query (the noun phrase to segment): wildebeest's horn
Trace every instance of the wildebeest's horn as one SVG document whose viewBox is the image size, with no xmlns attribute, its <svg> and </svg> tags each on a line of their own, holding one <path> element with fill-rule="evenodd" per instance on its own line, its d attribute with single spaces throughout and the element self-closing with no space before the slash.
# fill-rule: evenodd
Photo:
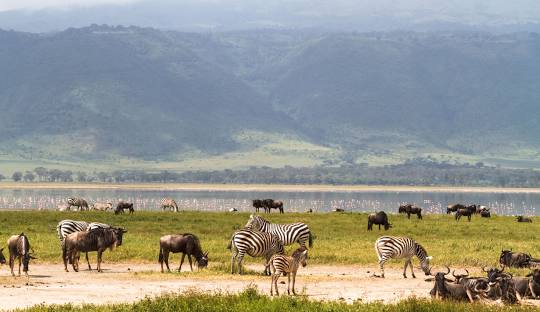
<svg viewBox="0 0 540 312">
<path fill-rule="evenodd" d="M 502 269 L 499 271 L 502 272 L 505 270 L 505 265 L 501 265 Z"/>
<path fill-rule="evenodd" d="M 445 266 L 447 269 L 447 273 L 443 275 L 446 275 L 450 273 L 450 268 L 449 267 L 445 265 Z"/>
<path fill-rule="evenodd" d="M 453 270 L 452 273 L 453 277 L 457 279 L 458 278 L 460 277 L 455 275 L 455 270 Z"/>
<path fill-rule="evenodd" d="M 466 268 L 465 270 L 467 274 L 464 276 L 469 276 L 470 274 Z"/>
<path fill-rule="evenodd" d="M 487 273 L 488 272 L 485 268 L 485 266 L 483 266 L 482 269 L 482 271 Z"/>
</svg>

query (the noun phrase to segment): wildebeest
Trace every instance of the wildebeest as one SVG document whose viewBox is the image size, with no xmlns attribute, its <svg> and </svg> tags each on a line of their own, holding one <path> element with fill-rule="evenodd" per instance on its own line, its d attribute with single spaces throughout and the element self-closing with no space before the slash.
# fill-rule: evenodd
<svg viewBox="0 0 540 312">
<path fill-rule="evenodd" d="M 489 285 L 489 281 L 487 278 L 479 277 L 469 277 L 469 272 L 465 268 L 466 274 L 460 274 L 456 275 L 454 270 L 451 275 L 455 278 L 455 284 L 461 284 L 464 288 L 466 292 L 468 298 L 470 302 L 473 302 L 475 297 L 481 298 L 486 296 L 491 290 L 491 288 Z"/>
<path fill-rule="evenodd" d="M 341 212 L 339 213 L 344 212 L 345 212 L 345 209 L 341 208 L 336 208 L 331 211 L 336 212 Z"/>
<path fill-rule="evenodd" d="M 109 201 L 105 203 L 101 203 L 97 202 L 93 204 L 90 208 L 90 210 L 106 211 L 110 209 L 112 210 L 113 206 L 112 202 Z"/>
<path fill-rule="evenodd" d="M 80 252 L 88 252 L 97 251 L 97 268 L 98 272 L 102 272 L 101 266 L 102 256 L 103 252 L 108 248 L 111 250 L 116 247 L 121 246 L 123 237 L 123 234 L 127 232 L 125 229 L 119 228 L 96 228 L 89 231 L 82 231 L 71 233 L 65 237 L 62 243 L 62 256 L 66 272 L 68 272 L 67 265 L 68 262 L 72 263 L 74 271 L 78 272 L 79 268 L 79 258 Z"/>
<path fill-rule="evenodd" d="M 529 291 L 532 298 L 536 298 L 538 297 L 536 296 L 540 294 L 540 269 L 535 269 L 530 273 L 525 276 L 530 277 L 530 279 L 528 285 Z"/>
<path fill-rule="evenodd" d="M 516 219 L 517 222 L 519 222 L 532 223 L 532 219 L 531 219 L 527 217 L 521 216 L 517 216 Z"/>
<path fill-rule="evenodd" d="M 18 258 L 19 266 L 18 275 L 21 276 L 21 261 L 23 266 L 23 271 L 27 277 L 29 264 L 30 259 L 35 259 L 30 253 L 30 244 L 27 238 L 23 232 L 19 235 L 14 235 L 9 238 L 7 242 L 9 251 L 9 263 L 12 275 L 15 276 L 14 271 L 15 258 Z"/>
<path fill-rule="evenodd" d="M 447 206 L 447 210 L 446 213 L 449 214 L 453 212 L 457 212 L 458 209 L 463 209 L 467 207 L 461 204 L 450 204 Z"/>
<path fill-rule="evenodd" d="M 283 207 L 283 203 L 282 201 L 278 201 L 271 199 L 266 199 L 262 201 L 265 209 L 265 212 L 270 213 L 271 209 L 279 209 L 280 214 L 281 213 L 284 213 Z"/>
<path fill-rule="evenodd" d="M 6 263 L 6 259 L 4 255 L 3 256 L 3 252 L 4 248 L 0 248 L 0 264 L 4 264 Z"/>
<path fill-rule="evenodd" d="M 504 267 L 508 267 L 523 268 L 531 266 L 531 262 L 539 262 L 540 259 L 533 259 L 531 255 L 520 252 L 513 252 L 510 250 L 502 250 L 500 256 L 499 263 Z"/>
<path fill-rule="evenodd" d="M 519 300 L 518 295 L 515 288 L 515 283 L 518 279 L 514 280 L 513 275 L 504 271 L 505 267 L 503 266 L 501 270 L 494 268 L 487 270 L 483 267 L 482 270 L 487 273 L 487 277 L 489 281 L 489 285 L 492 287 L 496 285 L 498 286 L 499 290 L 498 294 L 502 301 L 506 303 L 514 304 Z"/>
<path fill-rule="evenodd" d="M 189 233 L 185 233 L 180 235 L 165 235 L 160 238 L 160 251 L 158 260 L 161 266 L 161 272 L 164 273 L 163 264 L 164 262 L 169 272 L 170 272 L 168 261 L 170 252 L 175 253 L 182 253 L 180 264 L 178 271 L 180 272 L 186 253 L 187 255 L 191 270 L 193 271 L 191 256 L 194 256 L 197 262 L 198 268 L 203 268 L 207 266 L 208 262 L 208 252 L 203 253 L 199 239 L 194 235 Z"/>
<path fill-rule="evenodd" d="M 464 301 L 469 299 L 465 288 L 462 284 L 456 283 L 450 280 L 445 277 L 450 273 L 450 268 L 447 267 L 447 273 L 439 272 L 435 274 L 435 283 L 433 288 L 430 292 L 431 298 L 442 299 L 462 300 Z M 430 268 L 429 274 L 432 275 Z"/>
<path fill-rule="evenodd" d="M 416 214 L 418 219 L 422 219 L 422 214 L 421 216 L 422 208 L 412 204 L 405 204 L 399 206 L 398 213 L 406 213 L 409 220 L 411 214 Z"/>
<path fill-rule="evenodd" d="M 69 204 L 71 209 L 72 206 L 79 207 L 76 209 L 82 211 L 84 210 L 88 210 L 88 205 L 87 201 L 81 198 L 71 197 L 67 199 L 67 204 Z"/>
<path fill-rule="evenodd" d="M 381 225 L 383 225 L 385 230 L 389 230 L 388 229 L 393 226 L 389 223 L 387 214 L 383 211 L 378 211 L 380 212 L 368 214 L 368 230 L 372 230 L 372 228 L 373 224 L 378 225 L 380 230 Z"/>
<path fill-rule="evenodd" d="M 133 203 L 131 203 L 123 201 L 119 201 L 114 211 L 115 215 L 116 214 L 124 213 L 124 210 L 127 209 L 129 210 L 129 214 L 133 214 L 134 210 L 133 205 Z"/>
<path fill-rule="evenodd" d="M 467 216 L 469 223 L 471 220 L 471 218 L 474 213 L 475 213 L 473 209 L 469 207 L 465 208 L 462 208 L 458 209 L 455 215 L 455 220 L 458 222 L 462 215 L 463 216 Z"/>
<path fill-rule="evenodd" d="M 255 208 L 256 212 L 259 212 L 260 208 L 262 208 L 266 210 L 264 203 L 264 201 L 259 199 L 254 199 L 252 202 L 253 207 Z"/>
<path fill-rule="evenodd" d="M 485 209 L 487 210 L 481 210 L 480 213 L 481 217 L 486 218 L 490 218 L 491 216 L 489 209 Z"/>
<path fill-rule="evenodd" d="M 162 211 L 165 211 L 168 207 L 171 211 L 178 212 L 179 212 L 179 209 L 177 204 L 175 200 L 171 198 L 163 198 L 161 201 L 161 206 Z"/>
</svg>

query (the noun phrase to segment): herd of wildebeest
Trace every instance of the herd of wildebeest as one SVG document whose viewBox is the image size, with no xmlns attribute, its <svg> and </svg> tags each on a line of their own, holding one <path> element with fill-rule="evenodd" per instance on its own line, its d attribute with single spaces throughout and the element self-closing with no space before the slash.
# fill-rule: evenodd
<svg viewBox="0 0 540 312">
<path fill-rule="evenodd" d="M 487 277 L 470 277 L 468 270 L 461 274 L 452 271 L 453 280 L 449 276 L 451 269 L 447 267 L 444 272 L 433 272 L 429 264 L 430 257 L 425 248 L 409 237 L 380 236 L 374 244 L 382 275 L 372 275 L 384 278 L 384 263 L 390 259 L 406 259 L 403 275 L 407 279 L 406 271 L 409 265 L 413 277 L 412 257 L 417 257 L 425 274 L 431 277 L 425 281 L 434 280 L 434 285 L 430 293 L 433 298 L 471 301 L 498 301 L 511 304 L 520 302 L 524 298 L 537 299 L 540 294 L 540 260 L 533 258 L 530 254 L 508 250 L 502 250 L 499 260 L 500 267 L 482 268 Z M 296 294 L 294 288 L 296 273 L 300 265 L 307 266 L 308 251 L 307 244 L 312 247 L 312 234 L 307 224 L 300 222 L 285 224 L 274 224 L 257 215 L 251 215 L 245 227 L 233 233 L 227 248 L 231 250 L 231 273 L 235 274 L 235 265 L 242 274 L 242 260 L 245 254 L 265 259 L 265 274 L 272 276 L 271 287 L 271 295 L 278 294 L 277 281 L 280 276 L 288 276 L 289 282 L 287 290 L 290 295 L 290 285 L 292 277 L 292 293 Z M 62 249 L 62 258 L 66 272 L 70 263 L 74 271 L 78 271 L 80 254 L 85 252 L 89 271 L 91 267 L 88 257 L 88 252 L 97 251 L 97 271 L 102 272 L 101 264 L 103 251 L 121 246 L 125 229 L 96 222 L 61 220 L 57 227 Z M 164 265 L 169 272 L 169 253 L 182 253 L 179 269 L 180 271 L 186 255 L 193 272 L 192 256 L 198 268 L 205 268 L 208 264 L 208 252 L 203 252 L 199 238 L 191 233 L 165 235 L 160 238 L 158 261 L 164 273 Z M 30 258 L 35 260 L 34 252 L 26 235 L 22 233 L 8 238 L 9 262 L 12 275 L 15 276 L 14 270 L 15 260 L 18 259 L 20 277 L 22 264 L 24 274 L 28 276 Z M 474 214 L 486 218 L 492 217 L 488 208 L 480 205 L 450 204 L 447 208 L 447 214 L 455 213 L 455 220 L 459 221 L 462 216 L 466 216 L 469 222 Z M 82 198 L 67 198 L 67 205 L 60 210 L 113 210 L 112 202 L 95 203 L 91 206 Z M 392 227 L 387 214 L 382 210 L 368 215 L 368 231 L 372 230 L 374 224 L 387 230 Z M 273 208 L 284 214 L 283 202 L 270 199 L 257 199 L 252 201 L 256 213 L 261 207 L 268 214 Z M 398 214 L 406 214 L 409 220 L 412 213 L 422 220 L 422 208 L 412 204 L 404 204 L 398 207 Z M 133 203 L 119 201 L 113 213 L 120 214 L 127 210 L 132 214 L 134 210 Z M 162 210 L 179 211 L 178 206 L 172 198 L 165 198 L 160 201 Z M 516 277 L 504 269 L 509 268 L 528 268 L 532 271 L 524 277 Z M 291 256 L 286 256 L 284 246 L 297 243 L 301 246 L 293 252 Z M 530 218 L 518 216 L 516 222 L 533 222 Z M 0 264 L 7 263 L 1 248 L 0 253 Z"/>
</svg>

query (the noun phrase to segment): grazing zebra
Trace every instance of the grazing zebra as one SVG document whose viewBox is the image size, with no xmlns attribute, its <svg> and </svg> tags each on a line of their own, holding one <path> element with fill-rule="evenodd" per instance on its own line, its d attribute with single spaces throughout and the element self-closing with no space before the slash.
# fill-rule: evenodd
<svg viewBox="0 0 540 312">
<path fill-rule="evenodd" d="M 282 241 L 285 246 L 298 242 L 301 247 L 305 247 L 306 241 L 308 241 L 310 247 L 312 247 L 313 241 L 311 232 L 309 228 L 306 224 L 301 222 L 288 224 L 273 224 L 259 216 L 251 215 L 245 227 L 245 228 L 274 234 Z"/>
<path fill-rule="evenodd" d="M 242 264 L 243 258 L 246 253 L 253 257 L 265 257 L 265 274 L 269 275 L 269 259 L 275 254 L 284 254 L 284 248 L 283 244 L 275 234 L 268 233 L 244 229 L 245 230 L 240 230 L 234 233 L 227 248 L 231 250 L 232 255 L 231 260 L 231 273 L 235 274 L 235 259 L 237 259 L 238 273 L 242 275 Z"/>
<path fill-rule="evenodd" d="M 87 201 L 81 198 L 71 197 L 67 199 L 67 205 L 68 203 L 71 209 L 71 206 L 75 206 L 78 207 L 78 210 L 89 210 L 89 207 Z"/>
<path fill-rule="evenodd" d="M 57 232 L 62 245 L 64 244 L 64 240 L 66 236 L 72 233 L 82 231 L 89 231 L 94 229 L 101 228 L 107 229 L 108 228 L 112 228 L 110 225 L 102 223 L 94 222 L 79 221 L 69 220 L 66 219 L 59 222 L 57 226 Z M 86 251 L 86 258 L 88 265 L 90 271 L 91 268 L 88 257 L 88 253 Z"/>
<path fill-rule="evenodd" d="M 304 267 L 307 265 L 308 250 L 304 247 L 300 247 L 290 256 L 281 255 L 277 254 L 273 255 L 269 262 L 271 274 L 272 274 L 271 289 L 271 297 L 273 294 L 273 290 L 275 286 L 276 295 L 279 295 L 278 289 L 277 282 L 281 274 L 288 275 L 288 283 L 287 292 L 290 296 L 290 288 L 291 276 L 292 278 L 292 291 L 294 295 L 296 295 L 295 288 L 295 280 L 297 271 L 300 264 Z"/>
<path fill-rule="evenodd" d="M 406 272 L 407 266 L 410 265 L 412 276 L 415 279 L 415 275 L 413 271 L 412 261 L 412 257 L 416 255 L 421 263 L 421 267 L 425 274 L 429 276 L 429 260 L 433 258 L 427 255 L 426 250 L 419 244 L 410 238 L 406 237 L 382 236 L 375 241 L 375 250 L 377 254 L 381 271 L 381 277 L 384 278 L 384 263 L 391 258 L 397 259 L 406 258 L 403 275 L 407 279 Z"/>
<path fill-rule="evenodd" d="M 178 212 L 179 212 L 179 209 L 177 204 L 174 199 L 170 198 L 163 198 L 161 201 L 161 208 L 164 212 L 168 207 L 171 211 Z"/>
</svg>

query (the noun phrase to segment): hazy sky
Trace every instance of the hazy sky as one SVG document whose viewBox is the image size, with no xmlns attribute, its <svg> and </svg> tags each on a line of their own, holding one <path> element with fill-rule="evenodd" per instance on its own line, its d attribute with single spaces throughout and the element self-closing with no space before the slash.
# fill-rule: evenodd
<svg viewBox="0 0 540 312">
<path fill-rule="evenodd" d="M 0 11 L 4 11 L 20 9 L 32 9 L 55 8 L 65 8 L 74 7 L 89 6 L 107 4 L 122 4 L 139 1 L 140 0 L 0 0 Z"/>
</svg>

